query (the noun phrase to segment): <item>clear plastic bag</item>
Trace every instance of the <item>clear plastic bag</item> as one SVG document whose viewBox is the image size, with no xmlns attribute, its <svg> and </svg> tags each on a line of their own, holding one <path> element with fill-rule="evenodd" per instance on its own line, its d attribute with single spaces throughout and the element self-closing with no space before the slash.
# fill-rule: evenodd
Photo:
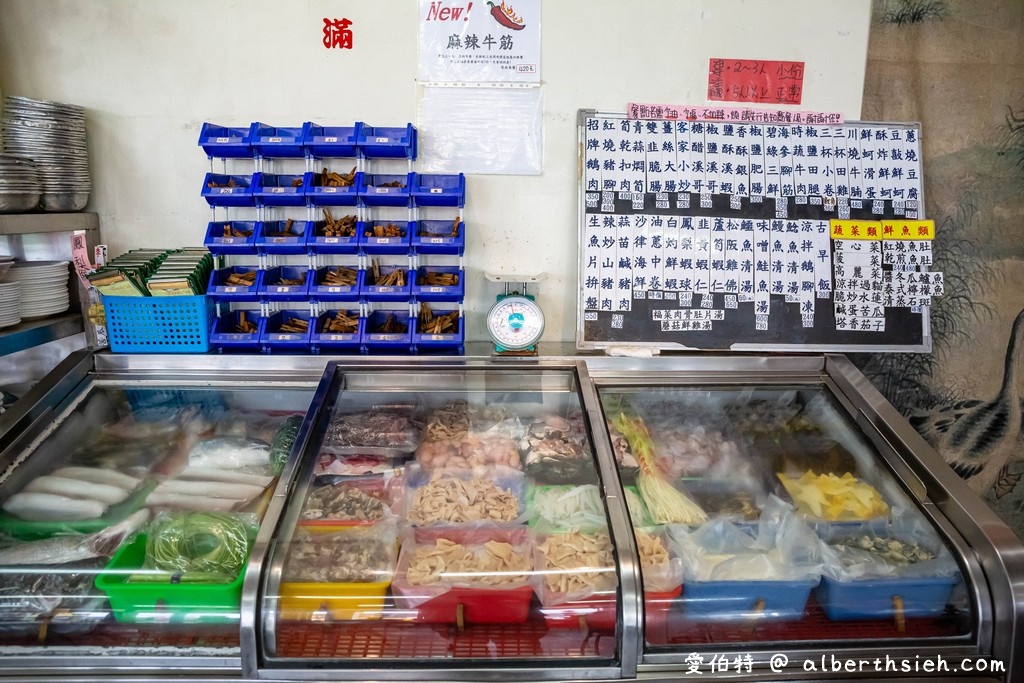
<svg viewBox="0 0 1024 683">
<path fill-rule="evenodd" d="M 527 507 L 530 519 L 533 523 L 563 528 L 591 528 L 605 526 L 608 522 L 599 487 L 591 483 L 578 486 L 567 485 L 555 486 L 533 486 L 530 490 Z"/>
<path fill-rule="evenodd" d="M 520 526 L 479 526 L 454 526 L 408 529 L 402 534 L 402 548 L 393 585 L 396 601 L 402 608 L 414 608 L 455 588 L 467 588 L 488 591 L 505 591 L 530 586 L 533 566 L 533 551 L 527 528 Z"/>
<path fill-rule="evenodd" d="M 535 529 L 534 538 L 535 548 L 536 582 L 535 589 L 543 606 L 549 606 L 584 600 L 597 594 L 614 592 L 617 580 L 612 545 L 606 528 L 584 530 L 573 530 L 550 533 Z"/>
<path fill-rule="evenodd" d="M 405 501 L 404 508 L 407 522 L 416 527 L 438 524 L 504 524 L 525 522 L 525 478 L 522 472 L 508 468 L 487 467 L 470 470 L 427 470 L 414 465 L 407 468 L 404 475 L 405 487 Z"/>
<path fill-rule="evenodd" d="M 827 544 L 824 550 L 829 561 L 824 568 L 824 574 L 833 580 L 844 582 L 875 578 L 942 577 L 952 578 L 959 575 L 959 567 L 930 524 L 915 510 L 901 509 L 894 512 L 893 518 L 882 533 L 872 525 L 846 526 L 834 528 L 826 537 Z"/>
<path fill-rule="evenodd" d="M 181 581 L 232 582 L 243 569 L 258 528 L 259 520 L 255 514 L 212 512 L 162 512 L 155 517 L 147 532 L 145 568 L 175 574 Z M 158 575 L 153 580 L 166 581 L 167 577 Z M 132 580 L 144 580 L 144 576 Z"/>
<path fill-rule="evenodd" d="M 754 535 L 724 519 L 712 519 L 694 530 L 674 524 L 668 528 L 672 543 L 683 564 L 683 581 L 799 581 L 820 578 L 827 560 L 823 543 L 792 508 L 773 496 L 764 507 Z"/>
</svg>

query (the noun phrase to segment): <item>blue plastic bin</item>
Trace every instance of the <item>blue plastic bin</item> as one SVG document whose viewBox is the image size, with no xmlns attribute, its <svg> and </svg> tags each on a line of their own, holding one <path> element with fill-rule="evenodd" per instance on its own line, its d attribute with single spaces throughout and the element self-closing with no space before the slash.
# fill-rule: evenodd
<svg viewBox="0 0 1024 683">
<path fill-rule="evenodd" d="M 103 300 L 109 344 L 112 351 L 123 353 L 202 353 L 209 350 L 209 334 L 212 303 L 206 296 L 137 297 L 104 296 Z"/>
<path fill-rule="evenodd" d="M 211 158 L 252 158 L 254 153 L 250 144 L 250 126 L 240 127 L 228 127 L 207 122 L 203 122 L 198 143 Z"/>
<path fill-rule="evenodd" d="M 250 138 L 251 145 L 257 154 L 266 158 L 301 158 L 305 156 L 305 152 L 302 141 L 302 127 L 276 127 L 257 122 L 252 122 Z"/>
<path fill-rule="evenodd" d="M 416 271 L 408 270 L 405 266 L 383 265 L 379 268 L 382 279 L 391 272 L 395 270 L 406 270 L 406 276 L 404 286 L 378 286 L 373 281 L 373 276 L 370 270 L 366 270 L 360 292 L 361 298 L 370 301 L 408 301 L 411 297 L 411 283 Z"/>
<path fill-rule="evenodd" d="M 353 186 L 327 187 L 320 185 L 322 172 L 307 172 L 304 176 L 304 192 L 308 201 L 315 206 L 356 206 L 358 189 L 363 173 L 357 171 Z"/>
<path fill-rule="evenodd" d="M 863 579 L 847 582 L 839 582 L 824 576 L 821 583 L 815 590 L 816 599 L 831 620 L 881 619 L 892 618 L 896 612 L 894 597 L 898 596 L 902 602 L 902 614 L 907 617 L 934 617 L 943 613 L 954 587 L 960 582 L 959 577 L 900 577 Z"/>
<path fill-rule="evenodd" d="M 359 175 L 359 179 L 357 193 L 360 200 L 367 206 L 409 206 L 410 202 L 413 173 L 405 174 L 368 174 L 364 173 Z M 385 184 L 394 182 L 402 183 L 401 187 L 388 186 Z"/>
<path fill-rule="evenodd" d="M 409 254 L 411 247 L 411 235 L 415 227 L 415 222 L 379 220 L 375 221 L 361 222 L 357 224 L 357 233 L 359 237 L 359 245 L 363 252 L 373 255 L 378 254 Z M 373 236 L 375 228 L 379 226 L 383 226 L 393 225 L 398 227 L 402 234 L 398 237 L 379 237 Z"/>
<path fill-rule="evenodd" d="M 424 254 L 444 254 L 461 255 L 465 248 L 465 223 L 460 221 L 458 225 L 457 234 L 453 235 L 455 224 L 455 220 L 419 220 L 412 238 L 412 247 L 415 253 Z"/>
<path fill-rule="evenodd" d="M 456 331 L 451 333 L 437 334 L 424 334 L 419 332 L 419 321 L 417 320 L 415 329 L 412 338 L 412 342 L 416 353 L 448 353 L 463 354 L 465 341 L 464 316 L 460 315 Z M 437 309 L 432 311 L 435 316 L 450 313 L 450 310 Z"/>
<path fill-rule="evenodd" d="M 292 352 L 307 352 L 311 351 L 310 338 L 313 327 L 313 322 L 311 314 L 308 310 L 284 310 L 273 313 L 266 318 L 260 333 L 260 342 L 265 352 L 285 351 Z M 307 327 L 305 332 L 283 332 L 280 328 L 286 323 L 292 320 L 305 321 Z"/>
<path fill-rule="evenodd" d="M 261 351 L 260 335 L 266 320 L 260 316 L 259 311 L 250 310 L 248 311 L 234 311 L 215 318 L 212 324 L 210 335 L 210 343 L 211 347 L 222 350 L 231 350 L 257 352 Z M 256 324 L 257 330 L 251 333 L 238 332 L 236 327 L 242 314 L 246 316 L 248 321 Z"/>
<path fill-rule="evenodd" d="M 207 289 L 207 295 L 218 300 L 249 301 L 258 301 L 258 290 L 261 283 L 263 273 L 256 265 L 248 266 L 239 265 L 217 269 L 211 272 L 210 278 Z M 256 278 L 253 285 L 249 286 L 235 285 L 229 285 L 226 281 L 231 274 L 248 272 L 256 270 Z"/>
<path fill-rule="evenodd" d="M 252 180 L 252 194 L 257 205 L 266 206 L 305 206 L 306 200 L 304 186 L 304 177 L 301 173 L 296 175 L 282 174 L 254 173 Z M 298 181 L 297 185 L 292 181 Z"/>
<path fill-rule="evenodd" d="M 262 274 L 258 291 L 260 300 L 281 300 L 288 301 L 305 300 L 308 296 L 308 290 L 312 272 L 305 267 L 293 266 L 282 266 L 267 269 Z M 283 279 L 292 280 L 301 280 L 301 284 L 281 284 Z"/>
<path fill-rule="evenodd" d="M 313 221 L 292 221 L 290 225 L 287 220 L 276 220 L 274 221 L 263 221 L 256 224 L 255 238 L 254 245 L 259 253 L 293 255 L 308 253 L 307 242 L 308 236 L 312 231 Z"/>
<path fill-rule="evenodd" d="M 417 129 L 410 123 L 403 127 L 376 127 L 363 124 L 359 133 L 359 147 L 361 154 L 367 158 L 402 158 L 415 160 L 417 155 Z"/>
<path fill-rule="evenodd" d="M 358 144 L 362 126 L 362 122 L 357 122 L 352 126 L 324 126 L 311 122 L 306 122 L 303 127 L 302 140 L 308 154 L 315 158 L 339 158 L 356 157 L 358 153 Z"/>
<path fill-rule="evenodd" d="M 360 316 L 360 311 L 356 310 L 336 309 L 329 309 L 318 315 L 314 321 L 314 326 L 311 336 L 311 343 L 315 352 L 326 350 L 331 351 L 358 352 L 362 350 L 362 338 L 366 320 Z M 337 315 L 339 310 L 343 310 L 349 316 L 359 318 L 356 332 L 350 333 L 324 331 L 326 324 Z"/>
<path fill-rule="evenodd" d="M 358 301 L 360 297 L 360 289 L 364 280 L 365 271 L 357 268 L 356 284 L 351 286 L 347 285 L 331 285 L 324 282 L 329 270 L 338 266 L 326 266 L 315 270 L 308 293 L 310 299 L 318 301 Z M 358 267 L 356 266 L 344 266 L 348 267 Z"/>
<path fill-rule="evenodd" d="M 440 206 L 463 207 L 465 202 L 465 176 L 461 173 L 456 175 L 430 174 L 415 173 L 412 194 L 415 205 L 420 206 Z"/>
<path fill-rule="evenodd" d="M 816 578 L 798 581 L 684 581 L 681 602 L 686 619 L 707 620 L 746 620 L 763 618 L 770 619 L 798 619 L 802 617 L 811 590 L 820 582 Z"/>
<path fill-rule="evenodd" d="M 412 349 L 411 342 L 415 320 L 410 316 L 408 308 L 389 310 L 375 310 L 366 319 L 362 337 L 365 350 L 369 353 L 378 352 L 403 353 L 410 353 Z M 393 315 L 400 323 L 406 326 L 406 331 L 402 333 L 387 333 L 376 331 L 386 320 L 389 315 Z"/>
<path fill-rule="evenodd" d="M 203 181 L 202 195 L 209 205 L 213 207 L 228 207 L 255 206 L 255 200 L 252 194 L 251 183 L 251 176 L 207 173 Z M 234 187 L 227 187 L 229 183 L 233 183 Z"/>
<path fill-rule="evenodd" d="M 314 221 L 312 233 L 307 241 L 307 245 L 311 253 L 320 254 L 356 254 L 359 249 L 359 231 L 357 223 L 355 235 L 349 236 L 328 236 L 324 235 L 325 220 Z"/>
<path fill-rule="evenodd" d="M 252 221 L 214 221 L 209 223 L 203 245 L 213 254 L 218 255 L 255 254 L 255 237 L 256 223 Z M 238 236 L 225 236 L 226 232 L 230 234 L 232 232 L 239 233 Z"/>
<path fill-rule="evenodd" d="M 465 273 L 463 269 L 457 266 L 422 266 L 417 269 L 416 276 L 412 286 L 412 296 L 418 301 L 444 301 L 451 302 L 460 301 L 464 298 L 465 290 Z M 448 273 L 458 275 L 458 284 L 450 286 L 443 286 L 420 284 L 423 278 L 428 272 L 439 273 Z"/>
</svg>

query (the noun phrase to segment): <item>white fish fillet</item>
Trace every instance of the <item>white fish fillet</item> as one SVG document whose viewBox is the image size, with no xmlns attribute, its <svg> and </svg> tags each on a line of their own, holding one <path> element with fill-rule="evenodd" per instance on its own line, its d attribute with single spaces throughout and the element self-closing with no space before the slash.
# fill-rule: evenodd
<svg viewBox="0 0 1024 683">
<path fill-rule="evenodd" d="M 228 437 L 215 437 L 198 442 L 194 445 L 188 455 L 188 466 L 204 468 L 227 469 L 237 469 L 260 466 L 269 466 L 269 445 L 242 438 Z"/>
<path fill-rule="evenodd" d="M 185 494 L 161 492 L 155 490 L 146 498 L 146 506 L 153 508 L 170 508 L 211 512 L 215 511 L 226 512 L 235 510 L 243 506 L 247 501 Z"/>
<path fill-rule="evenodd" d="M 70 466 L 61 468 L 51 473 L 54 476 L 76 479 L 94 483 L 112 485 L 130 491 L 137 487 L 141 480 L 137 478 L 111 469 L 98 467 L 86 467 Z"/>
<path fill-rule="evenodd" d="M 260 495 L 264 489 L 263 487 L 235 483 L 168 480 L 157 486 L 155 491 L 161 493 L 177 493 L 194 496 L 204 496 L 249 501 Z"/>
<path fill-rule="evenodd" d="M 129 491 L 119 487 L 48 475 L 39 477 L 31 481 L 24 487 L 23 491 L 55 494 L 72 498 L 97 500 L 108 505 L 119 503 L 128 497 Z"/>
<path fill-rule="evenodd" d="M 11 496 L 3 505 L 3 509 L 27 521 L 74 521 L 100 518 L 106 511 L 108 506 L 98 500 L 76 499 L 48 493 L 30 492 L 19 492 Z"/>
<path fill-rule="evenodd" d="M 213 481 L 232 483 L 246 484 L 265 488 L 273 481 L 273 477 L 269 475 L 252 474 L 234 470 L 195 467 L 189 466 L 184 469 L 177 479 L 182 480 Z"/>
<path fill-rule="evenodd" d="M 149 511 L 144 509 L 134 513 L 120 522 L 91 535 L 68 535 L 17 544 L 0 550 L 0 565 L 48 565 L 61 564 L 99 557 L 110 557 L 127 537 L 142 526 L 149 518 Z"/>
</svg>

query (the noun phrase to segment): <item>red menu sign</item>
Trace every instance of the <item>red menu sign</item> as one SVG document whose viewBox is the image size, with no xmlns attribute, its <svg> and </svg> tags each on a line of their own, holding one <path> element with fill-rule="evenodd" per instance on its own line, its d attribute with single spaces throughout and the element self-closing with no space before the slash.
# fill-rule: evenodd
<svg viewBox="0 0 1024 683">
<path fill-rule="evenodd" d="M 797 105 L 801 103 L 804 71 L 804 62 L 724 59 L 712 57 L 709 61 L 708 100 L 719 101 Z"/>
</svg>

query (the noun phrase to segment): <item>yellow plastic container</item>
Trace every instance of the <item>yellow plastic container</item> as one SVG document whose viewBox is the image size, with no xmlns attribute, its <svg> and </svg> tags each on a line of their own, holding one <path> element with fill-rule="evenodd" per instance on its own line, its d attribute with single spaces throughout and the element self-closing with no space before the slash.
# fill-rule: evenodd
<svg viewBox="0 0 1024 683">
<path fill-rule="evenodd" d="M 280 584 L 279 613 L 281 619 L 290 620 L 313 620 L 326 611 L 332 620 L 373 620 L 380 619 L 383 613 L 385 597 L 391 581 L 365 583 L 289 582 Z"/>
<path fill-rule="evenodd" d="M 349 582 L 311 581 L 309 573 L 289 573 L 293 545 L 289 550 L 289 559 L 285 566 L 284 579 L 280 584 L 278 608 L 279 618 L 285 620 L 323 620 L 327 615 L 332 620 L 376 620 L 382 617 L 386 593 L 393 580 L 397 555 L 397 539 L 394 523 L 389 521 L 371 525 L 335 524 L 314 525 L 301 523 L 291 543 L 314 542 L 314 548 L 305 550 L 323 558 L 330 558 L 333 554 L 337 560 L 345 553 L 345 543 L 364 541 L 377 545 L 382 554 L 380 566 L 371 567 L 368 576 L 335 577 L 340 578 L 379 578 L 379 581 Z"/>
</svg>

